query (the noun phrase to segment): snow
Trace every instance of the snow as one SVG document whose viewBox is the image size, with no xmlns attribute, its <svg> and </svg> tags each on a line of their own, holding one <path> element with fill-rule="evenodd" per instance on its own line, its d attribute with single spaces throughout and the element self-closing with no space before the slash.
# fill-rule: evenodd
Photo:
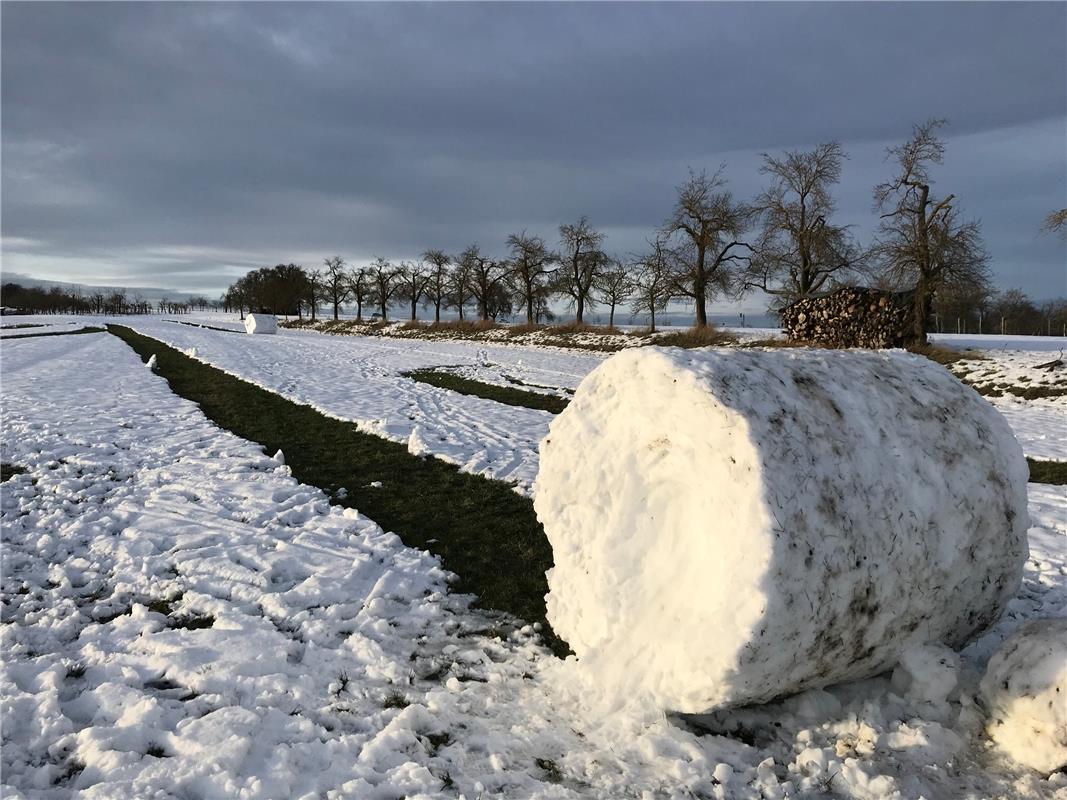
<svg viewBox="0 0 1067 800">
<path fill-rule="evenodd" d="M 1027 456 L 1036 459 L 1060 461 L 1067 461 L 1067 396 L 1049 400 L 1041 399 L 1026 401 L 1012 396 L 988 399 L 1007 421 Z"/>
<path fill-rule="evenodd" d="M 1060 336 L 1037 336 L 984 334 L 980 335 L 970 334 L 930 334 L 928 338 L 936 344 L 962 350 L 971 349 L 982 351 L 1017 351 L 1053 353 L 1067 350 L 1067 338 Z"/>
<path fill-rule="evenodd" d="M 1008 425 L 983 399 L 929 360 L 906 353 L 788 349 L 690 350 L 660 348 L 625 351 L 607 361 L 584 381 L 543 442 L 534 505 L 553 548 L 554 566 L 548 573 L 548 620 L 609 698 L 643 696 L 658 709 L 691 712 L 770 700 L 788 693 L 877 674 L 894 665 L 907 647 L 932 640 L 959 647 L 994 621 L 1017 591 L 1026 554 L 1026 463 Z"/>
<path fill-rule="evenodd" d="M 560 662 L 536 643 L 532 626 L 468 607 L 470 598 L 453 595 L 435 557 L 410 549 L 362 515 L 331 508 L 320 490 L 299 484 L 260 448 L 218 430 L 115 338 L 102 335 L 24 339 L 3 345 L 2 460 L 29 468 L 0 487 L 2 623 L 0 793 L 5 798 L 275 797 L 655 798 L 861 797 L 941 800 L 1064 797 L 1067 774 L 1040 775 L 993 750 L 977 687 L 987 661 L 1009 636 L 1035 617 L 1067 617 L 1067 493 L 1062 486 L 1029 485 L 1030 547 L 1022 587 L 991 631 L 961 650 L 958 680 L 939 719 L 919 694 L 894 689 L 889 675 L 816 689 L 770 704 L 722 711 L 708 717 L 665 715 L 637 702 L 606 712 L 574 659 Z M 603 360 L 602 354 L 447 342 L 369 340 L 392 348 L 366 348 L 360 338 L 284 332 L 274 337 L 239 336 L 160 320 L 72 318 L 72 327 L 110 322 L 192 333 L 187 343 L 239 369 L 240 355 L 262 345 L 255 369 L 274 390 L 306 380 L 316 388 L 284 388 L 346 411 L 345 393 L 358 394 L 368 418 L 407 417 L 406 370 L 474 362 L 477 348 L 488 351 L 484 378 L 504 375 L 570 389 Z M 478 438 L 466 406 L 425 404 L 436 431 L 459 432 L 446 457 L 460 460 Z M 1040 444 L 1051 457 L 1067 459 L 1063 417 L 1041 410 L 1051 435 Z M 483 419 L 490 434 L 514 431 L 523 410 L 509 407 Z M 183 321 L 242 330 L 236 316 L 188 314 Z M 493 448 L 496 474 L 514 475 L 508 450 Z M 369 358 L 373 390 L 361 391 L 359 358 Z M 1039 402 L 1019 400 L 1013 427 Z M 212 627 L 180 627 L 205 616 L 216 618 Z M 414 425 L 391 437 L 406 442 Z"/>
<path fill-rule="evenodd" d="M 249 334 L 276 334 L 278 329 L 276 316 L 263 314 L 248 314 L 244 321 L 245 331 Z"/>
<path fill-rule="evenodd" d="M 407 449 L 410 454 L 417 457 L 425 457 L 431 453 L 431 449 L 423 437 L 421 429 L 416 425 L 412 430 L 407 443 Z"/>
<path fill-rule="evenodd" d="M 547 431 L 552 415 L 544 411 L 510 406 L 416 382 L 404 374 L 422 368 L 462 365 L 476 367 L 480 380 L 493 373 L 499 382 L 513 385 L 507 378 L 554 387 L 575 387 L 588 372 L 603 361 L 606 354 L 526 348 L 470 342 L 392 339 L 381 337 L 335 336 L 283 329 L 274 337 L 237 336 L 208 329 L 148 318 L 129 321 L 137 331 L 184 351 L 196 346 L 198 359 L 298 403 L 309 405 L 333 417 L 355 422 L 361 430 L 406 445 L 417 427 L 428 452 L 469 472 L 513 483 L 528 494 L 538 470 L 537 444 Z"/>
<path fill-rule="evenodd" d="M 401 324 L 394 336 L 326 335 L 309 331 L 280 329 L 278 337 L 233 337 L 212 328 L 244 330 L 236 314 L 194 313 L 172 318 L 158 316 L 116 318 L 46 315 L 12 317 L 19 322 L 84 325 L 124 324 L 257 385 L 338 418 L 353 421 L 364 430 L 404 444 L 417 424 L 433 455 L 472 473 L 515 483 L 520 492 L 529 493 L 537 472 L 537 444 L 546 435 L 551 414 L 525 409 L 501 409 L 496 403 L 413 382 L 403 374 L 417 369 L 443 368 L 480 381 L 569 397 L 582 379 L 608 357 L 608 353 L 521 344 L 501 329 L 499 343 L 443 339 L 402 338 Z M 1067 459 L 1067 397 L 1022 402 L 1009 395 L 991 400 L 1008 419 L 1027 456 L 1042 459 Z M 1067 342 L 1059 337 L 961 337 L 947 334 L 931 336 L 939 344 L 981 350 L 987 358 L 981 364 L 985 370 L 1003 363 L 1009 380 L 1046 375 L 1032 366 L 1052 360 Z M 744 342 L 772 338 L 781 333 L 772 329 L 728 328 Z"/>
<path fill-rule="evenodd" d="M 931 718 L 945 717 L 948 709 L 948 699 L 958 684 L 961 662 L 955 651 L 943 645 L 934 643 L 924 643 L 907 648 L 901 655 L 891 679 L 893 689 L 914 703 L 927 707 L 925 717 Z"/>
<path fill-rule="evenodd" d="M 993 656 L 981 684 L 981 693 L 989 714 L 988 733 L 995 743 L 1009 757 L 1044 774 L 1067 767 L 1067 618 L 1032 620 L 1014 634 Z"/>
</svg>

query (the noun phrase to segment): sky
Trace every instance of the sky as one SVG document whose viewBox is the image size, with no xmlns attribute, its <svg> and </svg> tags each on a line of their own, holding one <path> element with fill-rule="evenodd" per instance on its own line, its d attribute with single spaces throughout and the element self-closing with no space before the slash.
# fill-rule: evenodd
<svg viewBox="0 0 1067 800">
<path fill-rule="evenodd" d="M 998 286 L 1021 288 L 1037 300 L 1067 295 L 1066 243 L 1039 230 L 1046 214 L 1067 205 L 1067 3 L 350 4 L 4 3 L 0 7 L 0 120 L 2 269 L 48 279 L 217 293 L 249 269 L 287 261 L 315 267 L 335 252 L 355 264 L 377 257 L 411 259 L 430 246 L 455 253 L 471 242 L 503 257 L 507 234 L 524 230 L 556 243 L 558 226 L 584 214 L 607 235 L 605 248 L 621 257 L 639 250 L 671 211 L 676 186 L 694 169 L 725 167 L 734 194 L 749 198 L 761 189 L 760 153 L 806 148 L 836 138 L 850 155 L 836 193 L 839 219 L 868 242 L 877 222 L 870 189 L 892 173 L 884 149 L 909 137 L 912 125 L 931 117 L 948 117 L 946 162 L 934 172 L 936 192 L 957 194 L 965 217 L 980 219 Z M 738 307 L 760 308 L 760 298 L 749 298 Z"/>
</svg>

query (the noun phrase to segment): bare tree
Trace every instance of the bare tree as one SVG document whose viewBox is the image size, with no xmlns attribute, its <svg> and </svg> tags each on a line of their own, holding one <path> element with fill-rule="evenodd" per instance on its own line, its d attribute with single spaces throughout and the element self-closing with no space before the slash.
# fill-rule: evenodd
<svg viewBox="0 0 1067 800">
<path fill-rule="evenodd" d="M 464 250 L 459 259 L 459 264 L 469 269 L 470 279 L 470 292 L 478 306 L 479 316 L 482 321 L 487 321 L 496 314 L 491 312 L 502 302 L 499 293 L 508 275 L 506 263 L 483 255 L 475 243 Z"/>
<path fill-rule="evenodd" d="M 410 304 L 410 319 L 414 322 L 417 318 L 417 307 L 425 292 L 431 277 L 431 273 L 427 269 L 423 261 L 412 263 L 403 261 L 396 273 L 398 295 L 408 300 Z"/>
<path fill-rule="evenodd" d="M 614 327 L 614 318 L 616 307 L 625 303 L 630 297 L 634 290 L 634 285 L 631 272 L 619 259 L 611 259 L 609 267 L 602 271 L 594 282 L 594 289 L 599 300 L 609 307 L 609 327 Z"/>
<path fill-rule="evenodd" d="M 361 322 L 363 306 L 367 303 L 371 292 L 372 284 L 370 271 L 366 268 L 353 269 L 348 275 L 347 280 L 351 295 L 356 304 L 357 315 L 356 316 L 357 321 Z"/>
<path fill-rule="evenodd" d="M 449 278 L 449 286 L 448 290 L 451 305 L 457 309 L 459 321 L 463 322 L 465 308 L 472 298 L 473 266 L 470 258 L 464 258 L 465 250 L 456 260 Z"/>
<path fill-rule="evenodd" d="M 434 324 L 439 324 L 442 305 L 447 303 L 449 292 L 449 268 L 452 258 L 440 250 L 430 249 L 423 253 L 423 258 L 428 267 L 429 274 L 425 290 L 426 299 L 434 305 Z"/>
<path fill-rule="evenodd" d="M 322 302 L 325 296 L 325 282 L 321 272 L 314 270 L 308 270 L 306 276 L 306 281 L 304 289 L 305 301 L 309 311 L 310 319 L 315 322 L 317 315 L 317 308 Z"/>
<path fill-rule="evenodd" d="M 398 270 L 388 261 L 378 256 L 369 268 L 371 289 L 370 294 L 371 298 L 379 308 L 380 317 L 383 322 L 387 320 L 387 310 L 388 303 L 398 289 L 397 278 Z"/>
<path fill-rule="evenodd" d="M 1067 239 L 1067 207 L 1050 213 L 1046 218 L 1042 226 L 1042 231 L 1046 233 L 1059 233 L 1061 237 Z"/>
<path fill-rule="evenodd" d="M 656 331 L 656 312 L 664 309 L 671 298 L 675 282 L 672 266 L 672 257 L 666 245 L 666 237 L 661 234 L 649 241 L 650 250 L 636 259 L 632 275 L 633 287 L 633 314 L 649 314 L 651 334 Z"/>
<path fill-rule="evenodd" d="M 518 305 L 525 307 L 527 324 L 532 325 L 537 323 L 539 317 L 547 311 L 547 301 L 552 292 L 551 280 L 556 271 L 549 266 L 556 262 L 556 257 L 546 247 L 542 237 L 528 235 L 525 230 L 521 233 L 510 235 L 506 241 L 511 251 L 511 275 L 512 293 Z"/>
<path fill-rule="evenodd" d="M 574 304 L 577 324 L 583 324 L 585 307 L 593 305 L 592 290 L 595 279 L 604 264 L 605 255 L 599 250 L 605 236 L 593 228 L 584 214 L 575 224 L 564 224 L 559 227 L 560 241 L 560 253 L 559 258 L 561 265 L 555 287 L 558 291 L 568 296 Z"/>
<path fill-rule="evenodd" d="M 833 286 L 844 273 L 857 265 L 859 254 L 845 226 L 834 225 L 829 221 L 836 208 L 830 189 L 839 181 L 845 155 L 839 143 L 832 141 L 819 145 L 811 151 L 787 151 L 781 159 L 764 153 L 761 173 L 771 176 L 771 185 L 757 197 L 753 210 L 762 221 L 762 230 L 753 255 L 743 276 L 744 288 L 758 288 L 775 297 L 773 307 L 781 306 Z"/>
<path fill-rule="evenodd" d="M 323 277 L 323 283 L 327 298 L 332 304 L 334 321 L 338 319 L 340 307 L 348 297 L 350 292 L 350 284 L 345 269 L 345 263 L 343 258 L 338 255 L 324 259 L 325 271 Z"/>
<path fill-rule="evenodd" d="M 748 262 L 748 254 L 753 249 L 740 238 L 749 226 L 751 211 L 741 203 L 734 201 L 731 193 L 725 189 L 726 182 L 721 169 L 709 177 L 706 172 L 695 173 L 691 169 L 689 180 L 677 188 L 678 196 L 674 211 L 662 228 L 662 233 L 669 237 L 681 234 L 682 245 L 674 249 L 675 275 L 672 294 L 694 302 L 697 328 L 707 325 L 707 302 L 718 292 L 731 291 L 735 276 Z"/>
<path fill-rule="evenodd" d="M 913 340 L 924 344 L 934 295 L 944 286 L 954 284 L 985 284 L 989 282 L 988 257 L 982 245 L 978 221 L 960 221 L 954 193 L 941 198 L 933 197 L 930 167 L 942 163 L 945 148 L 936 131 L 947 123 L 940 119 L 932 119 L 913 128 L 913 137 L 902 145 L 887 148 L 887 158 L 896 162 L 896 174 L 892 179 L 875 187 L 874 194 L 876 208 L 883 213 L 875 250 L 888 278 L 893 284 L 913 290 Z"/>
</svg>

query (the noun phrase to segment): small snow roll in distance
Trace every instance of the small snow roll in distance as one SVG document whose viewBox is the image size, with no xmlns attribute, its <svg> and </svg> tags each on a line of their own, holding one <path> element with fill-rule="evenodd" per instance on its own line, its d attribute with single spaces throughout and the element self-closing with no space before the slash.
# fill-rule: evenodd
<svg viewBox="0 0 1067 800">
<path fill-rule="evenodd" d="M 621 352 L 589 374 L 542 443 L 534 506 L 553 548 L 555 567 L 549 571 L 548 619 L 604 689 L 621 697 L 641 697 L 663 709 L 693 712 L 768 700 L 793 692 L 871 675 L 892 667 L 907 646 L 935 640 L 957 648 L 995 620 L 1018 588 L 1027 551 L 1027 463 L 1006 422 L 992 406 L 939 365 L 908 353 L 790 349 L 710 350 L 644 348 Z"/>
<path fill-rule="evenodd" d="M 266 314 L 248 314 L 245 318 L 244 322 L 246 333 L 251 334 L 277 334 L 277 320 L 275 316 Z"/>
</svg>

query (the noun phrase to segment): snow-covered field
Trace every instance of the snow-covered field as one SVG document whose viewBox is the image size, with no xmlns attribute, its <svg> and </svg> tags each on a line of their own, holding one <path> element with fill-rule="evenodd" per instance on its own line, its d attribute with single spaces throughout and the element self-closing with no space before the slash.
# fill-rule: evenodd
<svg viewBox="0 0 1067 800">
<path fill-rule="evenodd" d="M 362 430 L 399 442 L 408 442 L 414 430 L 432 453 L 472 473 L 515 483 L 523 492 L 528 492 L 537 473 L 537 448 L 553 416 L 547 412 L 509 406 L 412 381 L 403 374 L 416 369 L 444 366 L 473 368 L 478 379 L 508 384 L 508 378 L 542 386 L 574 388 L 587 373 L 602 361 L 606 354 L 528 348 L 457 341 L 404 340 L 370 336 L 334 336 L 284 329 L 274 336 L 236 335 L 154 319 L 137 319 L 129 324 L 139 332 L 191 353 L 195 347 L 196 358 L 290 399 L 341 419 L 354 421 Z"/>
<path fill-rule="evenodd" d="M 299 484 L 259 447 L 219 430 L 112 336 L 24 338 L 2 346 L 2 460 L 28 468 L 3 485 L 0 514 L 3 530 L 0 791 L 4 797 L 167 798 L 287 798 L 505 797 L 701 798 L 844 797 L 867 798 L 1052 797 L 1067 792 L 1067 775 L 1047 779 L 1008 763 L 989 748 L 974 697 L 983 666 L 1000 642 L 1029 618 L 1067 615 L 1067 497 L 1063 488 L 1030 484 L 1030 555 L 1020 593 L 994 629 L 963 651 L 957 689 L 946 700 L 935 691 L 944 681 L 915 666 L 911 682 L 884 677 L 802 694 L 780 703 L 703 718 L 676 719 L 613 702 L 538 645 L 532 629 L 468 607 L 469 598 L 455 596 L 434 556 L 411 549 L 364 517 L 332 507 L 320 490 Z M 411 382 L 401 373 L 422 367 L 459 366 L 481 380 L 523 382 L 571 390 L 604 357 L 600 354 L 455 342 L 400 341 L 291 332 L 255 338 L 149 319 L 121 321 L 264 387 L 398 441 L 417 428 L 433 452 L 473 472 L 514 481 L 527 492 L 537 471 L 536 446 L 551 416 Z M 1009 421 L 1030 455 L 1067 460 L 1067 421 L 1062 397 L 1041 403 L 1014 399 Z"/>
</svg>

